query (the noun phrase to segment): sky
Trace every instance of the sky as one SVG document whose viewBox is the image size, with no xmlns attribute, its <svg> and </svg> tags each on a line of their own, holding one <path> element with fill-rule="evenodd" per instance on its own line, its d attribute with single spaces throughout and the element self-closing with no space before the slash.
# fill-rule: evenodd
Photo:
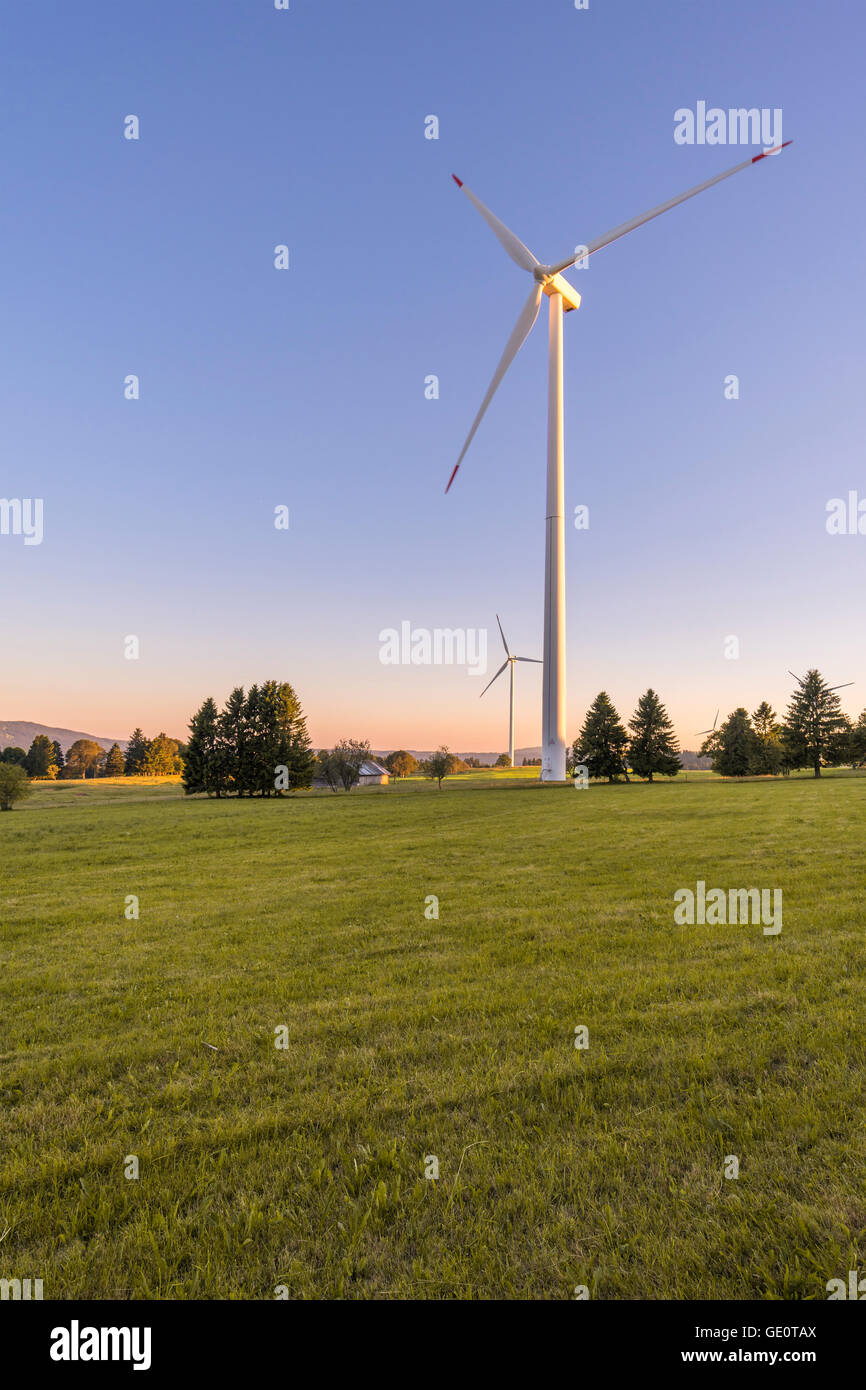
<svg viewBox="0 0 866 1390">
<path fill-rule="evenodd" d="M 588 703 L 604 688 L 626 719 L 648 685 L 661 693 L 685 748 L 716 714 L 766 699 L 784 711 L 796 673 L 817 665 L 854 716 L 866 705 L 866 533 L 827 533 L 830 499 L 866 500 L 863 228 L 866 11 L 858 0 L 732 0 L 724 5 L 626 0 L 436 3 L 215 0 L 13 6 L 0 53 L 0 249 L 4 271 L 0 377 L 3 498 L 43 500 L 42 543 L 0 533 L 3 609 L 0 716 L 125 738 L 134 726 L 181 737 L 202 699 L 273 677 L 295 685 L 316 747 L 353 736 L 374 746 L 500 751 L 507 743 L 507 678 L 479 699 L 486 680 L 459 665 L 382 664 L 385 631 L 402 628 L 487 633 L 487 680 L 502 660 L 496 613 L 514 652 L 541 657 L 545 510 L 547 337 L 543 315 L 490 407 L 449 495 L 443 489 L 530 286 L 449 176 L 454 171 L 545 263 L 763 148 L 675 142 L 677 110 L 780 108 L 787 148 L 620 240 L 571 273 L 582 307 L 565 318 L 565 388 L 568 740 L 575 738 Z M 540 743 L 541 667 L 517 667 L 517 746 Z M 588 507 L 588 530 L 571 525 L 576 506 Z M 275 247 L 288 246 L 288 270 L 275 267 Z"/>
</svg>

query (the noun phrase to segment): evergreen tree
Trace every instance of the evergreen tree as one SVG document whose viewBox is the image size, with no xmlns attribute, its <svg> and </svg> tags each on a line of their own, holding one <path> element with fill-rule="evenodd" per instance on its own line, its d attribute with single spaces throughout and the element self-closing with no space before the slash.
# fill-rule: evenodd
<svg viewBox="0 0 866 1390">
<path fill-rule="evenodd" d="M 274 687 L 273 697 L 269 692 L 266 697 L 276 710 L 277 745 L 275 751 L 275 762 L 271 764 L 271 785 L 272 787 L 275 767 L 279 765 L 288 767 L 290 789 L 304 789 L 311 786 L 315 762 L 305 716 L 297 694 L 288 682 L 268 682 L 264 688 L 267 693 Z M 366 744 L 368 757 L 370 746 Z"/>
<path fill-rule="evenodd" d="M 57 777 L 58 767 L 54 759 L 54 746 L 45 734 L 35 736 L 27 753 L 24 766 L 29 778 L 52 779 Z"/>
<path fill-rule="evenodd" d="M 108 752 L 104 766 L 104 775 L 108 777 L 115 777 L 124 775 L 125 771 L 125 761 L 124 754 L 116 741 Z"/>
<path fill-rule="evenodd" d="M 791 765 L 797 768 L 812 767 L 815 777 L 820 777 L 822 766 L 834 765 L 844 759 L 847 721 L 841 711 L 839 696 L 828 686 L 816 668 L 808 671 L 804 680 L 795 691 L 787 710 L 783 730 L 786 755 Z"/>
<path fill-rule="evenodd" d="M 755 755 L 754 772 L 763 775 L 777 775 L 781 769 L 784 759 L 784 751 L 782 743 L 782 729 L 773 708 L 764 700 L 752 714 L 753 726 L 757 742 Z"/>
<path fill-rule="evenodd" d="M 177 750 L 178 746 L 175 740 L 168 738 L 166 734 L 162 731 L 149 743 L 145 767 L 146 776 L 163 776 L 177 774 L 181 769 L 181 764 Z"/>
<path fill-rule="evenodd" d="M 286 790 L 308 787 L 312 781 L 315 762 L 303 711 L 295 691 L 289 683 L 271 680 L 252 686 L 246 695 L 242 687 L 234 688 L 220 714 L 213 699 L 207 699 L 190 721 L 190 737 L 182 758 L 183 784 L 187 794 L 199 792 L 268 796 Z M 179 759 L 179 745 L 169 739 L 175 759 Z"/>
<path fill-rule="evenodd" d="M 622 774 L 628 779 L 626 759 L 628 735 L 616 710 L 606 692 L 601 691 L 587 713 L 580 734 L 573 744 L 572 755 L 574 765 L 582 764 L 587 767 L 590 777 L 606 777 L 611 784 Z"/>
<path fill-rule="evenodd" d="M 218 720 L 218 742 L 224 790 L 243 795 L 248 770 L 246 759 L 247 726 L 246 703 L 243 687 L 236 687 L 231 693 Z"/>
<path fill-rule="evenodd" d="M 186 795 L 202 792 L 220 797 L 223 789 L 223 779 L 220 772 L 219 717 L 215 701 L 209 696 L 189 722 L 190 736 L 187 744 L 183 770 L 183 785 Z"/>
<path fill-rule="evenodd" d="M 124 766 L 125 776 L 145 775 L 149 742 L 144 736 L 140 728 L 136 728 L 130 737 L 127 747 Z"/>
<path fill-rule="evenodd" d="M 746 709 L 739 706 L 718 729 L 715 748 L 712 754 L 714 771 L 725 777 L 743 777 L 755 773 L 759 754 L 757 737 Z"/>
<path fill-rule="evenodd" d="M 65 761 L 63 751 L 59 742 L 55 740 L 52 745 L 53 753 L 53 761 L 59 772 L 64 766 Z"/>
<path fill-rule="evenodd" d="M 866 763 L 866 709 L 860 715 L 857 723 L 852 726 L 849 742 L 849 753 L 852 766 L 858 767 Z"/>
<path fill-rule="evenodd" d="M 650 688 L 639 700 L 636 710 L 629 724 L 632 735 L 629 746 L 629 762 L 632 769 L 638 776 L 647 777 L 651 783 L 655 773 L 674 777 L 681 767 L 678 744 L 673 732 L 673 726 L 664 706 L 655 692 Z"/>
</svg>

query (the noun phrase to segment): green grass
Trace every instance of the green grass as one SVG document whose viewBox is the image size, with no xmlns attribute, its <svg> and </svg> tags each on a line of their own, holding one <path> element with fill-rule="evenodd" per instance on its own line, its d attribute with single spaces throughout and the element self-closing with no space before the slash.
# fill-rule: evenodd
<svg viewBox="0 0 866 1390">
<path fill-rule="evenodd" d="M 429 781 L 273 801 L 184 801 L 176 782 L 44 785 L 16 813 L 0 816 L 2 980 L 0 984 L 0 1277 L 43 1277 L 46 1298 L 271 1298 L 280 1283 L 298 1298 L 569 1298 L 580 1283 L 596 1298 L 826 1298 L 826 1280 L 866 1266 L 866 1133 L 864 1127 L 866 776 L 731 783 L 694 774 L 657 786 L 544 788 L 527 774 L 456 778 L 440 792 Z M 783 934 L 765 938 L 759 926 L 674 926 L 673 893 L 702 879 L 722 887 L 782 887 Z M 725 1155 L 739 1155 L 740 1179 L 723 1178 Z M 424 1155 L 438 1156 L 440 1180 L 424 1179 Z M 128 1154 L 140 1158 L 139 1181 L 123 1177 Z M 574 1049 L 577 1024 L 589 1027 L 589 1050 Z M 425 897 L 439 896 L 439 920 L 424 918 Z M 124 901 L 139 896 L 140 920 L 125 920 Z M 285 1023 L 290 1046 L 276 1050 L 274 1029 Z"/>
</svg>

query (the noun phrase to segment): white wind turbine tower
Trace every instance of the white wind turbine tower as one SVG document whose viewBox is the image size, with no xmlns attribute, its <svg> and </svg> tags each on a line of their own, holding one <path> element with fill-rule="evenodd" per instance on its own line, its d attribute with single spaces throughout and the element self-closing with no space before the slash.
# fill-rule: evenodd
<svg viewBox="0 0 866 1390">
<path fill-rule="evenodd" d="M 509 742 L 509 755 L 510 765 L 514 767 L 514 663 L 518 661 L 530 662 L 536 664 L 544 664 L 538 659 L 521 657 L 512 655 L 509 650 L 507 644 L 498 614 L 497 621 L 505 650 L 506 654 L 506 660 L 485 688 L 481 693 L 480 699 L 509 665 L 510 669 Z"/>
<path fill-rule="evenodd" d="M 487 222 L 513 262 L 533 275 L 534 285 L 516 323 L 446 487 L 447 493 L 482 419 L 507 370 L 535 324 L 543 293 L 549 297 L 549 380 L 543 674 L 542 749 L 542 781 L 566 781 L 565 678 L 565 555 L 563 376 L 562 313 L 579 308 L 581 297 L 561 272 L 675 206 L 791 144 L 787 141 L 748 159 L 601 236 L 555 265 L 544 265 L 455 175 L 451 176 Z"/>
</svg>

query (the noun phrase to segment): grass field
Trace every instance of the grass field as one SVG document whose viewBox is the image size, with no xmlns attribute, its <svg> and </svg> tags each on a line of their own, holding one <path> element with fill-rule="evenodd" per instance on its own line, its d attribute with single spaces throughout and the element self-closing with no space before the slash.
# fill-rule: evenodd
<svg viewBox="0 0 866 1390">
<path fill-rule="evenodd" d="M 43 1278 L 46 1298 L 272 1298 L 279 1284 L 294 1298 L 571 1298 L 582 1283 L 594 1298 L 826 1299 L 826 1280 L 866 1267 L 866 1129 L 864 1123 L 866 984 L 866 776 L 731 783 L 695 774 L 656 786 L 542 787 L 527 773 L 405 785 L 267 801 L 184 801 L 175 782 L 45 785 L 0 824 L 2 982 L 0 986 L 0 1277 Z M 675 926 L 673 893 L 700 880 L 723 887 L 781 887 L 785 897 L 782 935 L 765 937 L 760 926 Z M 725 1156 L 739 1156 L 739 1179 L 724 1178 Z M 139 897 L 140 920 L 124 918 L 127 895 Z M 576 1025 L 589 1028 L 588 1049 L 574 1048 Z M 439 897 L 439 920 L 424 916 L 428 895 Z M 139 1157 L 139 1179 L 125 1177 L 126 1156 Z M 428 1155 L 438 1158 L 439 1180 L 424 1178 Z M 287 1026 L 288 1048 L 274 1046 L 278 1026 Z"/>
</svg>

